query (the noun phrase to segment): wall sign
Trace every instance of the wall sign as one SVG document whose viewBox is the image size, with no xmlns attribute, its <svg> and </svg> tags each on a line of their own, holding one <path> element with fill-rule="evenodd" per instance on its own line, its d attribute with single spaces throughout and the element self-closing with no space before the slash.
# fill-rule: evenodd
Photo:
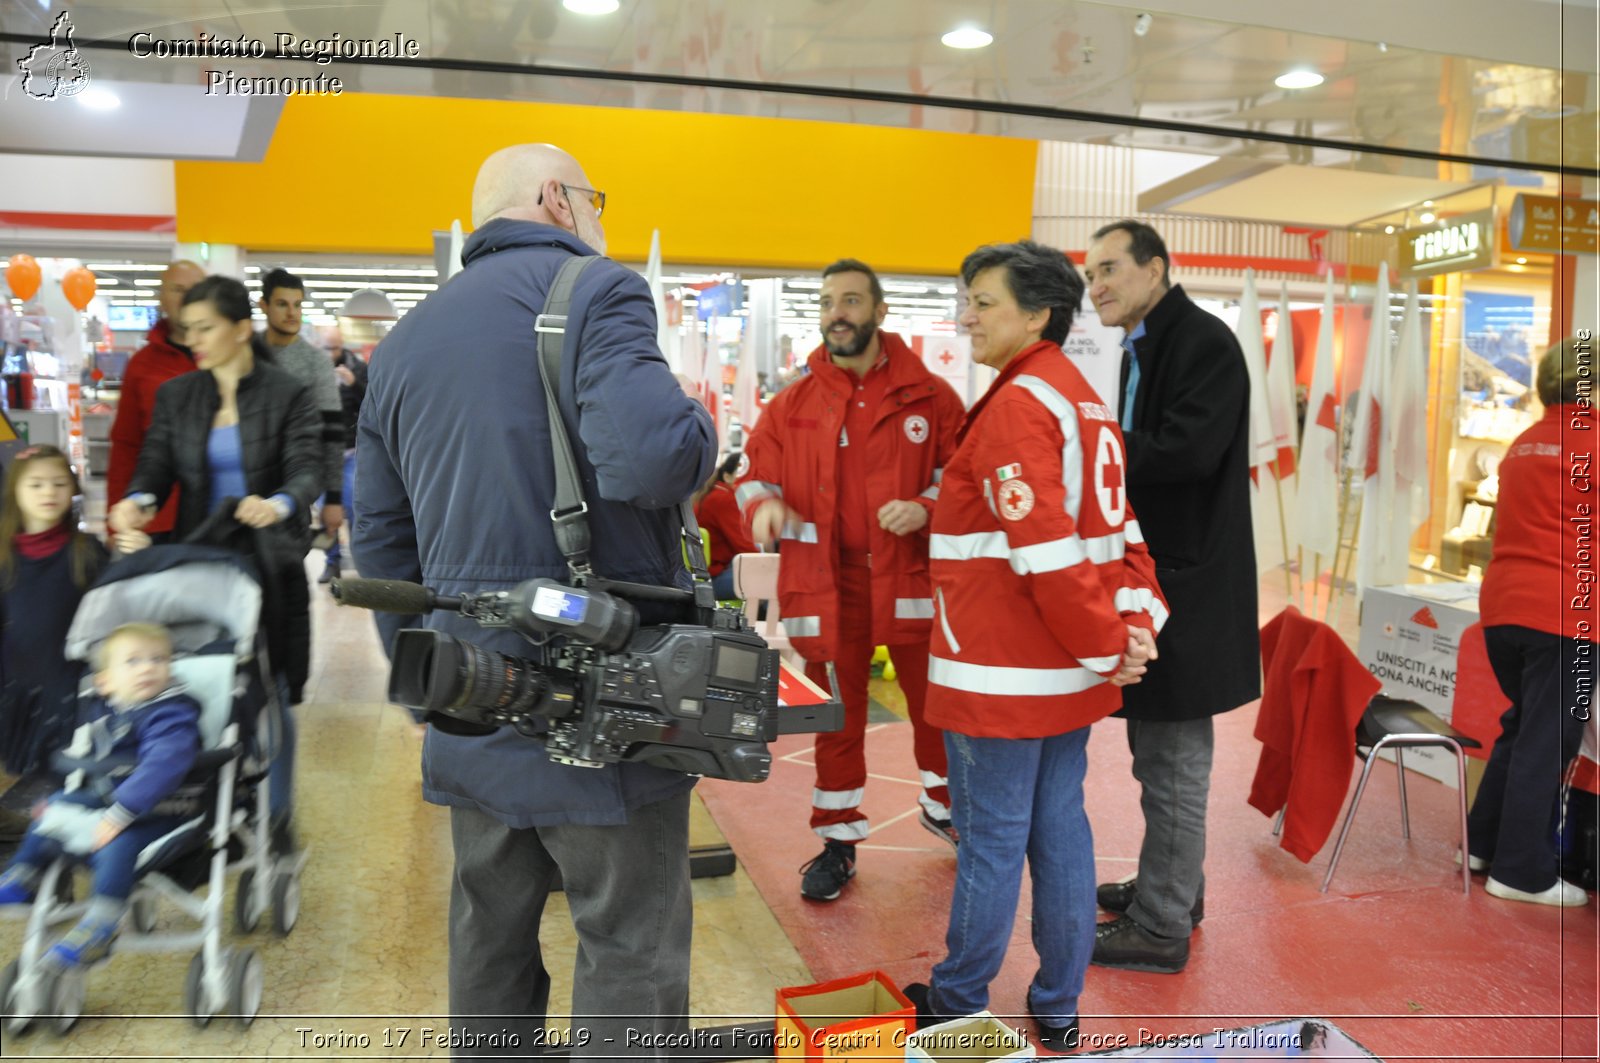
<svg viewBox="0 0 1600 1063">
<path fill-rule="evenodd" d="M 1523 193 L 1515 196 L 1508 220 L 1509 245 L 1515 250 L 1553 253 L 1557 254 L 1596 253 L 1600 248 L 1600 201 L 1589 199 L 1564 198 Z"/>
<path fill-rule="evenodd" d="M 1402 231 L 1400 238 L 1399 275 L 1403 277 L 1415 277 L 1485 268 L 1493 264 L 1494 214 L 1492 208 L 1454 217 L 1443 223 Z"/>
</svg>

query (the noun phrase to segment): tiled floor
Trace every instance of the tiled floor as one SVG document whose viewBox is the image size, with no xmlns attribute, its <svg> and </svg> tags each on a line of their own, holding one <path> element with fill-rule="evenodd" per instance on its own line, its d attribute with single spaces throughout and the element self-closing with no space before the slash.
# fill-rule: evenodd
<svg viewBox="0 0 1600 1063">
<path fill-rule="evenodd" d="M 1330 893 L 1318 892 L 1327 855 L 1303 866 L 1273 844 L 1268 821 L 1244 803 L 1256 755 L 1252 707 L 1220 719 L 1209 832 L 1207 914 L 1186 973 L 1163 977 L 1091 969 L 1084 1001 L 1085 1033 L 1097 1046 L 1299 1015 L 1329 1018 L 1387 1060 L 1595 1058 L 1596 908 L 1564 912 L 1494 901 L 1480 887 L 1463 897 L 1454 869 L 1451 791 L 1424 780 L 1412 786 L 1413 840 L 1397 838 L 1392 772 L 1378 774 Z M 248 1031 L 223 1019 L 200 1031 L 178 1013 L 189 955 L 121 955 L 91 976 L 86 1019 L 69 1036 L 1 1034 L 4 1055 L 64 1059 L 388 1058 L 446 1054 L 420 1032 L 445 1026 L 445 916 L 451 859 L 446 813 L 418 796 L 418 738 L 403 711 L 381 704 L 386 670 L 366 615 L 338 609 L 321 592 L 316 596 L 317 668 L 308 703 L 301 707 L 299 802 L 303 838 L 311 847 L 299 927 L 284 940 L 263 929 L 248 940 L 262 952 L 267 977 L 261 1017 Z M 700 1025 L 771 1015 L 773 988 L 878 967 L 901 981 L 924 976 L 940 955 L 954 861 L 950 849 L 916 825 L 908 725 L 878 722 L 871 736 L 874 773 L 867 799 L 876 830 L 861 852 L 860 875 L 838 903 L 815 906 L 799 899 L 797 869 L 818 847 L 804 825 L 811 781 L 807 740 L 784 739 L 773 778 L 760 786 L 706 782 L 700 790 L 717 823 L 697 807 L 696 840 L 717 841 L 719 824 L 744 865 L 731 877 L 697 880 L 692 1002 Z M 1107 721 L 1091 739 L 1087 794 L 1103 879 L 1131 871 L 1139 842 L 1138 803 L 1119 722 Z M 997 1013 L 1017 1013 L 1033 960 L 1024 913 L 990 1004 Z M 566 993 L 572 942 L 559 896 L 544 921 L 556 1001 Z M 15 954 L 20 927 L 0 922 L 0 960 Z M 1282 603 L 1282 580 L 1264 582 L 1264 616 Z M 901 706 L 894 686 L 879 683 L 873 697 L 893 711 Z M 1352 631 L 1354 613 L 1346 606 L 1337 625 Z"/>
</svg>

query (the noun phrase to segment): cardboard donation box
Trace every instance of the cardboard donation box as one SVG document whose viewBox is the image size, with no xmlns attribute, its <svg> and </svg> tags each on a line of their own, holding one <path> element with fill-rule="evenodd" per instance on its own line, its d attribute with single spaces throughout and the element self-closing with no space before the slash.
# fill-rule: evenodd
<svg viewBox="0 0 1600 1063">
<path fill-rule="evenodd" d="M 1477 583 L 1438 583 L 1369 588 L 1363 598 L 1358 653 L 1359 660 L 1383 683 L 1383 694 L 1419 703 L 1448 723 L 1451 719 L 1462 634 L 1479 619 Z M 1457 781 L 1455 758 L 1441 747 L 1408 748 L 1403 756 L 1406 766 L 1454 787 Z M 1392 760 L 1394 755 L 1385 749 L 1383 758 Z"/>
<path fill-rule="evenodd" d="M 808 986 L 780 988 L 776 993 L 776 1018 L 774 1058 L 816 1061 L 904 1058 L 906 1041 L 915 1027 L 915 1008 L 882 972 L 874 971 Z"/>
<path fill-rule="evenodd" d="M 912 1034 L 906 1044 L 905 1058 L 909 1061 L 961 1061 L 1030 1059 L 1035 1056 L 1025 1036 L 987 1012 L 981 1012 L 974 1015 L 942 1023 Z"/>
</svg>

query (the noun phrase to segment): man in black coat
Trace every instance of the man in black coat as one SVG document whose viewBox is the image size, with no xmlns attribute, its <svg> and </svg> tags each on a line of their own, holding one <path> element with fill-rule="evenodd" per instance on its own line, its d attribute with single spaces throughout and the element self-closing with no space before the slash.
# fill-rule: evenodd
<svg viewBox="0 0 1600 1063">
<path fill-rule="evenodd" d="M 1128 494 L 1172 614 L 1158 641 L 1159 654 L 1140 685 L 1125 687 L 1123 711 L 1146 824 L 1136 879 L 1098 887 L 1099 906 L 1120 915 L 1098 929 L 1092 962 L 1102 966 L 1176 974 L 1187 964 L 1191 928 L 1203 917 L 1205 827 L 1213 749 L 1213 717 L 1260 697 L 1257 591 L 1247 457 L 1248 375 L 1240 345 L 1223 321 L 1196 306 L 1169 278 L 1170 256 L 1159 234 L 1143 222 L 1120 221 L 1098 230 L 1086 257 L 1085 274 L 1101 323 L 1126 329 L 1120 410 L 1128 460 Z"/>
</svg>

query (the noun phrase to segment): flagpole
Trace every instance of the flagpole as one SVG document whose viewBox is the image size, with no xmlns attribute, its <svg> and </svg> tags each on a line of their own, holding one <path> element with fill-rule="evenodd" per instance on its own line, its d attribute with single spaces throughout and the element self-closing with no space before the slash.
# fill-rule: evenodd
<svg viewBox="0 0 1600 1063">
<path fill-rule="evenodd" d="M 1344 517 L 1349 515 L 1349 497 L 1353 490 L 1351 472 L 1347 469 L 1344 474 L 1344 482 L 1341 508 L 1346 512 L 1341 516 L 1340 531 L 1340 547 L 1345 548 L 1344 571 L 1342 578 L 1336 569 L 1333 576 L 1340 581 L 1339 594 L 1344 594 L 1344 585 L 1349 583 L 1359 544 L 1360 527 L 1364 514 L 1365 490 L 1362 498 L 1356 501 L 1351 522 L 1353 530 L 1348 548 L 1344 547 L 1343 535 L 1346 522 Z M 1332 601 L 1330 597 L 1329 615 L 1331 616 Z"/>
<path fill-rule="evenodd" d="M 1292 602 L 1294 595 L 1292 575 L 1289 568 L 1289 555 L 1285 513 L 1281 485 L 1281 481 L 1274 470 L 1273 475 L 1278 512 L 1280 535 L 1284 559 L 1284 572 L 1286 584 L 1286 604 Z"/>
</svg>

